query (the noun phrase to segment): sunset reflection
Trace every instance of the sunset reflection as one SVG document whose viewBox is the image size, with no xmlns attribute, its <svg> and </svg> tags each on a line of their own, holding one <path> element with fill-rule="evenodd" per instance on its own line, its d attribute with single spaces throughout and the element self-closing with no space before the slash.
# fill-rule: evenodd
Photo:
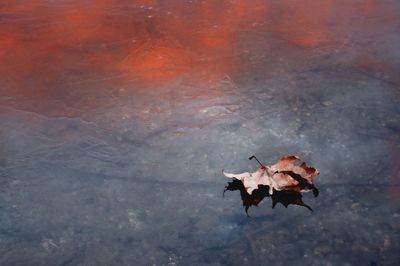
<svg viewBox="0 0 400 266">
<path fill-rule="evenodd" d="M 231 1 L 126 1 L 99 0 L 94 4 L 78 1 L 59 2 L 27 1 L 17 2 L 11 1 L 3 2 L 1 8 L 2 14 L 0 52 L 0 75 L 4 93 L 14 95 L 27 95 L 31 97 L 55 97 L 65 94 L 65 90 L 77 90 L 82 86 L 88 87 L 87 83 L 94 83 L 116 87 L 132 83 L 131 89 L 135 89 L 134 81 L 143 84 L 165 82 L 184 75 L 187 82 L 197 82 L 218 80 L 228 75 L 234 78 L 244 70 L 250 70 L 253 63 L 249 55 L 254 51 L 265 51 L 257 57 L 266 59 L 260 65 L 270 70 L 275 56 L 271 50 L 261 50 L 275 42 L 284 42 L 286 48 L 292 46 L 304 49 L 324 47 L 333 51 L 349 51 L 352 30 L 372 22 L 375 16 L 383 14 L 388 18 L 381 25 L 374 22 L 374 31 L 388 27 L 396 22 L 396 17 L 389 4 L 384 5 L 372 0 L 351 4 L 343 0 L 343 7 L 339 9 L 335 1 L 303 1 L 277 2 L 256 0 L 250 5 L 245 0 Z M 254 36 L 255 32 L 265 42 L 250 43 L 243 45 L 250 36 Z M 357 10 L 361 16 L 354 20 L 352 14 Z M 370 37 L 366 34 L 361 39 Z"/>
</svg>

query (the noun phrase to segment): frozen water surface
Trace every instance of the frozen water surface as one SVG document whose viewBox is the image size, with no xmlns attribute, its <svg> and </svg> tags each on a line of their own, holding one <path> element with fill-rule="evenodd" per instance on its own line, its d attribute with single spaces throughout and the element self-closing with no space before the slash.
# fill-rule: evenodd
<svg viewBox="0 0 400 266">
<path fill-rule="evenodd" d="M 397 265 L 400 260 L 400 49 L 400 6 L 398 1 L 185 1 L 74 1 L 5 1 L 0 6 L 0 265 L 302 265 Z M 246 159 L 253 153 L 269 165 L 285 154 L 296 154 L 322 172 L 315 180 L 321 194 L 317 199 L 306 193 L 304 200 L 313 207 L 314 212 L 295 206 L 271 208 L 269 199 L 250 209 L 251 218 L 247 218 L 241 206 L 239 193 L 228 192 L 222 199 L 222 191 L 227 181 L 220 172 L 223 168 L 232 172 L 256 170 L 257 164 Z"/>
</svg>

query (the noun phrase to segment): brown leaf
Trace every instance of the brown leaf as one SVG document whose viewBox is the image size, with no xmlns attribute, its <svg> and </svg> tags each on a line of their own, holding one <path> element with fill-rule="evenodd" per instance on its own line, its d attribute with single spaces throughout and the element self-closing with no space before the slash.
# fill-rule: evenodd
<svg viewBox="0 0 400 266">
<path fill-rule="evenodd" d="M 315 198 L 319 193 L 313 182 L 313 177 L 319 174 L 316 169 L 308 166 L 304 162 L 299 165 L 295 164 L 299 161 L 299 156 L 284 156 L 275 164 L 269 167 L 265 166 L 260 167 L 257 171 L 252 173 L 246 172 L 239 174 L 227 173 L 223 171 L 224 176 L 234 179 L 225 187 L 224 194 L 227 190 L 232 191 L 239 190 L 241 195 L 242 202 L 247 214 L 250 206 L 257 206 L 266 197 L 272 197 L 272 207 L 274 208 L 277 203 L 281 203 L 286 207 L 291 204 L 305 207 L 312 211 L 311 207 L 303 202 L 301 192 L 306 192 L 313 191 Z"/>
<path fill-rule="evenodd" d="M 242 181 L 244 187 L 249 194 L 252 194 L 253 190 L 257 189 L 259 184 L 260 185 L 269 185 L 269 180 L 267 175 L 266 174 L 266 167 L 260 167 L 257 171 L 252 173 L 246 172 L 239 174 L 228 173 L 223 171 L 223 174 L 227 177 L 236 179 Z"/>
<path fill-rule="evenodd" d="M 315 196 L 319 194 L 313 184 L 313 177 L 320 173 L 314 168 L 307 166 L 307 164 L 303 162 L 300 166 L 295 165 L 299 160 L 299 156 L 284 156 L 275 164 L 267 168 L 268 177 L 269 177 L 272 188 L 278 191 L 285 190 L 293 190 L 299 192 L 306 192 L 313 191 Z"/>
</svg>

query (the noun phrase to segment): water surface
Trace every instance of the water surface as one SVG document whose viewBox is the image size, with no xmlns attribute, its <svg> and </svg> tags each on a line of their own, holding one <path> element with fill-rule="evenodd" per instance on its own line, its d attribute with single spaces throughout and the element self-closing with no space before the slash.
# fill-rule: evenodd
<svg viewBox="0 0 400 266">
<path fill-rule="evenodd" d="M 338 264 L 395 265 L 400 259 L 400 107 L 400 49 L 400 7 L 399 2 L 370 0 L 362 1 L 189 1 L 167 0 L 118 1 L 114 0 L 82 1 L 1 1 L 0 13 L 0 265 L 190 265 Z M 321 172 L 315 182 L 320 191 L 318 199 L 307 193 L 303 200 L 315 209 L 313 213 L 297 206 L 271 208 L 268 199 L 249 212 L 252 218 L 247 218 L 241 206 L 239 193 L 227 193 L 222 199 L 222 191 L 227 181 L 220 172 L 223 168 L 232 172 L 254 171 L 258 165 L 246 159 L 254 153 L 267 164 L 273 164 L 284 154 L 296 154 Z"/>
</svg>

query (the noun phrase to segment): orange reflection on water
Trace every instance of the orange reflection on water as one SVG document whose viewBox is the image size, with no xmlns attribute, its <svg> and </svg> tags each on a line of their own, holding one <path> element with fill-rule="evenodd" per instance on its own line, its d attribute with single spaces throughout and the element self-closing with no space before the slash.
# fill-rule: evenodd
<svg viewBox="0 0 400 266">
<path fill-rule="evenodd" d="M 275 39 L 283 41 L 287 44 L 303 48 L 311 48 L 329 44 L 329 49 L 340 49 L 353 32 L 363 28 L 352 28 L 352 25 L 373 25 L 375 32 L 396 20 L 396 11 L 391 10 L 390 3 L 382 4 L 374 0 L 359 2 L 325 0 L 321 1 L 306 0 L 281 2 L 260 0 L 248 1 L 242 0 L 230 1 L 210 0 L 206 1 L 150 0 L 121 1 L 113 0 L 101 0 L 86 2 L 75 0 L 63 2 L 57 1 L 3 1 L 1 5 L 0 42 L 0 68 L 1 90 L 6 92 L 17 91 L 32 97 L 51 95 L 62 95 L 66 90 L 84 88 L 88 86 L 86 81 L 97 81 L 108 86 L 115 86 L 130 80 L 140 80 L 145 82 L 164 81 L 183 75 L 189 78 L 207 81 L 223 77 L 227 74 L 233 77 L 250 67 L 246 52 L 253 50 L 264 51 L 258 57 L 273 58 L 276 54 L 261 49 L 252 43 L 248 33 L 263 37 L 266 46 Z"/>
<path fill-rule="evenodd" d="M 147 44 L 145 44 L 141 47 L 135 47 L 134 51 L 121 61 L 119 65 L 123 71 L 127 71 L 132 76 L 144 80 L 162 80 L 174 77 L 185 72 L 186 70 L 190 68 L 190 57 L 187 53 L 184 48 L 171 46 L 170 43 L 155 40 Z"/>
<path fill-rule="evenodd" d="M 7 83 L 7 87 L 25 90 L 29 87 L 48 93 L 52 90 L 60 90 L 61 84 L 94 78 L 98 75 L 111 75 L 125 74 L 128 79 L 157 80 L 168 79 L 197 68 L 208 68 L 203 62 L 217 56 L 217 67 L 211 67 L 212 71 L 220 71 L 222 75 L 232 69 L 231 60 L 223 60 L 235 54 L 236 34 L 239 28 L 246 29 L 249 23 L 242 23 L 245 19 L 262 20 L 262 0 L 250 5 L 243 1 L 209 1 L 192 3 L 179 1 L 103 1 L 84 3 L 79 1 L 62 2 L 27 1 L 18 3 L 11 1 L 2 5 L 3 22 L 0 26 L 1 41 L 0 46 L 0 75 Z"/>
<path fill-rule="evenodd" d="M 204 78 L 204 70 L 210 73 L 208 77 L 221 76 L 236 69 L 231 57 L 237 55 L 236 46 L 238 29 L 246 30 L 251 24 L 245 21 L 251 18 L 253 22 L 264 20 L 265 10 L 259 6 L 262 1 L 256 1 L 250 6 L 244 1 L 207 1 L 184 4 L 180 1 L 165 1 L 159 4 L 164 11 L 164 15 L 160 16 L 147 13 L 147 29 L 145 42 L 134 40 L 127 57 L 119 64 L 133 76 L 145 80 L 161 80 L 177 76 L 183 73 L 191 72 L 192 77 L 199 76 L 195 73 L 203 73 L 202 77 Z"/>
<path fill-rule="evenodd" d="M 316 46 L 328 41 L 330 36 L 327 25 L 330 13 L 334 11 L 332 8 L 334 4 L 332 0 L 320 1 L 307 0 L 305 1 L 293 1 L 291 6 L 288 6 L 286 10 L 282 10 L 282 17 L 280 17 L 277 26 L 277 31 L 279 35 L 286 40 L 293 43 L 293 44 L 307 47 L 310 46 Z"/>
</svg>

